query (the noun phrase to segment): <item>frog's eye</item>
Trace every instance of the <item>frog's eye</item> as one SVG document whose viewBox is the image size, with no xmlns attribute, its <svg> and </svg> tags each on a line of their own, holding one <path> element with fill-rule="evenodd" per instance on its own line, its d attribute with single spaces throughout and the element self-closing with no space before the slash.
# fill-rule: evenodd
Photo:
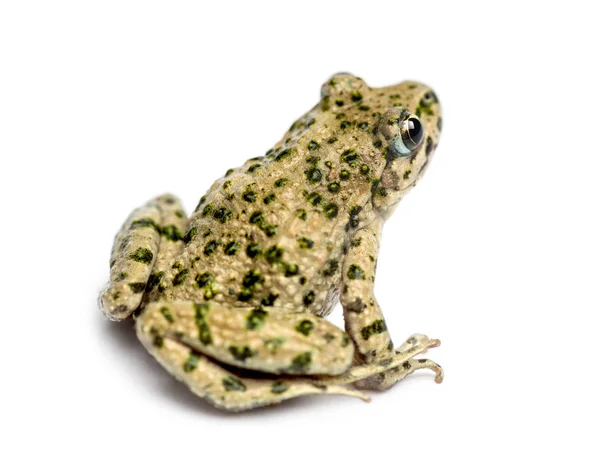
<svg viewBox="0 0 600 459">
<path fill-rule="evenodd" d="M 421 121 L 415 116 L 411 115 L 402 121 L 400 127 L 400 135 L 394 140 L 393 147 L 396 153 L 400 156 L 409 156 L 421 143 L 424 136 L 424 131 Z"/>
</svg>

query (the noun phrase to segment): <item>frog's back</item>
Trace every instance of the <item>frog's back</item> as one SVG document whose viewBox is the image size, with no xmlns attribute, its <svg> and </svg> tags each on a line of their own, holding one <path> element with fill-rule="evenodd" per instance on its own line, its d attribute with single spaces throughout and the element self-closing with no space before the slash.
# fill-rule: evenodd
<svg viewBox="0 0 600 459">
<path fill-rule="evenodd" d="M 342 252 L 358 223 L 360 211 L 366 206 L 382 165 L 381 152 L 372 146 L 372 134 L 355 120 L 347 121 L 347 127 L 332 114 L 325 114 L 318 106 L 293 124 L 286 136 L 264 156 L 248 160 L 242 167 L 230 170 L 216 182 L 201 200 L 190 219 L 190 229 L 185 238 L 185 247 L 181 257 L 164 279 L 163 295 L 168 298 L 215 302 L 236 306 L 274 306 L 325 314 L 336 300 L 337 288 L 339 284 Z"/>
</svg>

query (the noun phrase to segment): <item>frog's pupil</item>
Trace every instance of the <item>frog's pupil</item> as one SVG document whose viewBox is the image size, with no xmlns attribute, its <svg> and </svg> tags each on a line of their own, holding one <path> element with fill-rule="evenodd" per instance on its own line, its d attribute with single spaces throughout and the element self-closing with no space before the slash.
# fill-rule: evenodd
<svg viewBox="0 0 600 459">
<path fill-rule="evenodd" d="M 412 150 L 418 146 L 422 140 L 424 135 L 423 128 L 421 122 L 415 118 L 411 118 L 407 120 L 408 126 L 408 132 L 409 138 L 407 143 L 407 147 Z"/>
</svg>

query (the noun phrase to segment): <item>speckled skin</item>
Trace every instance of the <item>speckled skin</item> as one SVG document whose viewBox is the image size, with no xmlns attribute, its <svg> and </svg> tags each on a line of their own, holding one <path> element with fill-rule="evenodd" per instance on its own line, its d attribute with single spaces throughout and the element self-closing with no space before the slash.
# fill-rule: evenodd
<svg viewBox="0 0 600 459">
<path fill-rule="evenodd" d="M 347 384 L 367 389 L 386 389 L 420 367 L 436 371 L 436 381 L 442 382 L 442 369 L 432 361 L 413 357 L 440 343 L 423 335 L 413 335 L 395 351 L 373 289 L 376 264 L 383 222 L 423 174 L 437 146 L 441 128 L 440 106 L 433 91 L 420 83 L 408 82 L 383 88 L 369 88 L 361 78 L 339 73 L 323 84 L 320 103 L 294 123 L 282 139 L 263 156 L 253 158 L 215 182 L 188 219 L 178 199 L 169 195 L 158 197 L 132 213 L 116 237 L 112 253 L 110 284 L 100 296 L 102 310 L 111 320 L 122 320 L 135 312 L 137 333 L 144 346 L 164 367 L 202 397 L 222 409 L 243 410 L 306 394 L 345 394 L 368 398 Z M 417 116 L 425 135 L 408 156 L 398 155 L 398 142 L 406 116 Z M 344 308 L 346 333 L 323 319 L 339 300 Z"/>
</svg>

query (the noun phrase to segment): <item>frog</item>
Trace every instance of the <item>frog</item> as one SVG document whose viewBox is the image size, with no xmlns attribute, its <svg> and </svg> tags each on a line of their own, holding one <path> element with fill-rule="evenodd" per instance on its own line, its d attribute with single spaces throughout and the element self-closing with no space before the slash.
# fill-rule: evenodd
<svg viewBox="0 0 600 459">
<path fill-rule="evenodd" d="M 181 200 L 169 193 L 157 197 L 131 212 L 115 237 L 110 258 L 110 279 L 99 298 L 100 308 L 109 320 L 120 321 L 132 317 L 137 335 L 144 347 L 165 369 L 202 399 L 223 410 L 243 411 L 309 395 L 345 395 L 369 401 L 368 391 L 385 391 L 420 368 L 433 371 L 436 383 L 444 380 L 442 366 L 420 355 L 441 343 L 422 334 L 414 334 L 395 348 L 380 306 L 374 294 L 376 267 L 383 225 L 405 195 L 416 185 L 429 165 L 438 144 L 442 126 L 441 106 L 435 91 L 421 82 L 407 81 L 384 87 L 369 87 L 363 79 L 348 73 L 337 73 L 323 83 L 318 104 L 294 122 L 281 139 L 263 155 L 249 159 L 239 167 L 227 170 L 205 193 L 190 216 L 185 213 Z M 335 326 L 326 317 L 339 303 L 343 309 L 344 329 Z M 239 139 L 233 139 L 229 148 L 239 150 Z"/>
</svg>

